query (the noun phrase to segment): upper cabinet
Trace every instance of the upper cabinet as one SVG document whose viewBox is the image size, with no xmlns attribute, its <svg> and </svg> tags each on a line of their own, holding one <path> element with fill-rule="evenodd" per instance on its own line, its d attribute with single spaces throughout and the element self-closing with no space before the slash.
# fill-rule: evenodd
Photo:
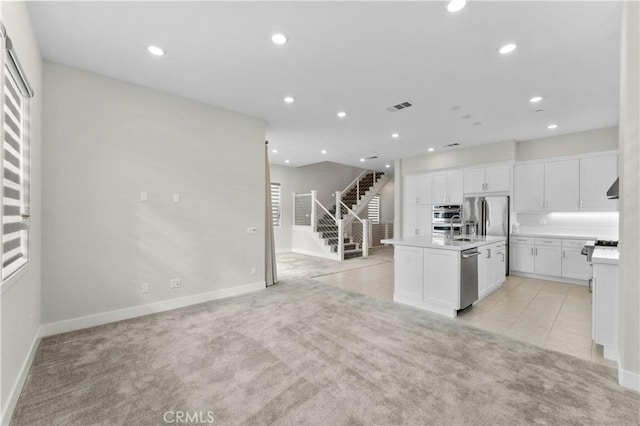
<svg viewBox="0 0 640 426">
<path fill-rule="evenodd" d="M 609 156 L 586 158 L 580 160 L 580 206 L 582 210 L 591 211 L 617 211 L 618 207 L 618 201 L 607 199 L 606 192 L 618 176 L 618 157 L 614 154 Z"/>
<path fill-rule="evenodd" d="M 514 203 L 516 211 L 538 211 L 543 210 L 544 198 L 544 165 L 541 163 L 534 164 L 518 165 L 514 167 Z"/>
<path fill-rule="evenodd" d="M 516 211 L 617 211 L 617 200 L 608 200 L 605 193 L 617 176 L 617 154 L 598 157 L 591 157 L 516 165 L 514 169 L 514 205 Z"/>
<path fill-rule="evenodd" d="M 545 210 L 554 211 L 575 211 L 579 210 L 579 193 L 580 189 L 579 170 L 579 160 L 569 160 L 548 162 L 544 164 L 544 206 Z"/>
<path fill-rule="evenodd" d="M 510 165 L 497 165 L 499 166 L 482 167 L 467 169 L 464 170 L 464 194 L 480 193 L 497 192 L 508 192 L 510 188 Z"/>
<path fill-rule="evenodd" d="M 403 187 L 403 205 L 407 206 L 426 205 L 430 205 L 431 203 L 432 178 L 430 174 L 426 173 L 427 174 L 413 175 L 408 175 L 404 176 Z"/>
<path fill-rule="evenodd" d="M 435 205 L 450 204 L 462 204 L 463 200 L 463 172 L 459 170 L 432 174 L 432 203 Z"/>
</svg>

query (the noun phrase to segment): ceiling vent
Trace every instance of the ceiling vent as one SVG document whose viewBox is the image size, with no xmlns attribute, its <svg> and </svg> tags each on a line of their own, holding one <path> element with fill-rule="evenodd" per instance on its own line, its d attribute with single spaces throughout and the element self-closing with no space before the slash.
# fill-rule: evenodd
<svg viewBox="0 0 640 426">
<path fill-rule="evenodd" d="M 405 109 L 410 107 L 414 105 L 411 102 L 407 101 L 406 101 L 399 104 L 386 108 L 387 111 L 393 112 Z"/>
<path fill-rule="evenodd" d="M 380 157 L 376 156 L 369 156 L 371 157 L 366 157 L 365 160 L 370 160 L 377 159 Z"/>
<path fill-rule="evenodd" d="M 442 146 L 446 148 L 449 147 L 455 147 L 460 146 L 460 144 L 456 142 L 457 143 L 453 143 Z"/>
</svg>

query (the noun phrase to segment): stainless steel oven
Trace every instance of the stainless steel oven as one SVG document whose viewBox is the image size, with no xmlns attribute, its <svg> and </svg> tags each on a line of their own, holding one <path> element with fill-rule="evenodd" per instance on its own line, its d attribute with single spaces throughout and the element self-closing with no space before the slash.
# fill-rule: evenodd
<svg viewBox="0 0 640 426">
<path fill-rule="evenodd" d="M 437 205 L 433 207 L 432 222 L 432 230 L 434 235 L 442 234 L 453 235 L 461 235 L 463 229 L 462 218 L 462 209 L 460 205 Z"/>
</svg>

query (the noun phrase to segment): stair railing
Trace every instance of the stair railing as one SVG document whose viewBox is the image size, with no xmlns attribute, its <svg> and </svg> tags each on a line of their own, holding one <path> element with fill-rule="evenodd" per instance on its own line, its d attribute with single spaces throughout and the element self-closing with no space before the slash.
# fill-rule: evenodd
<svg viewBox="0 0 640 426">
<path fill-rule="evenodd" d="M 347 205 L 340 201 L 340 206 L 346 208 L 347 214 L 347 219 L 353 223 L 353 220 L 357 220 L 362 227 L 362 232 L 359 236 L 358 232 L 354 234 L 352 225 L 350 226 L 351 232 L 351 238 L 357 239 L 356 243 L 359 243 L 362 249 L 362 257 L 368 257 L 369 245 L 369 219 L 362 219 L 355 214 Z M 340 233 L 339 247 L 344 245 L 344 237 L 343 233 Z M 344 225 L 338 228 L 340 229 L 344 229 Z M 336 212 L 340 211 L 339 207 Z"/>
</svg>

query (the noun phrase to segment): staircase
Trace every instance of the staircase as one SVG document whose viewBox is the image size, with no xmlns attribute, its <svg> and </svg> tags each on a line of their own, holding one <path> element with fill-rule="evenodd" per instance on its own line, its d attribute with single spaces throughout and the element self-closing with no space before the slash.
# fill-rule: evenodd
<svg viewBox="0 0 640 426">
<path fill-rule="evenodd" d="M 346 232 L 343 232 L 342 245 L 342 260 L 363 256 L 364 245 L 369 243 L 362 240 L 363 236 L 362 224 L 354 215 L 359 216 L 368 206 L 369 201 L 377 194 L 390 178 L 385 173 L 373 171 L 365 171 L 342 191 L 336 193 L 336 200 L 340 199 L 340 215 L 336 216 L 337 209 L 335 204 L 327 211 L 322 211 L 317 220 L 316 230 L 325 245 L 330 247 L 332 253 L 339 254 L 340 230 L 335 218 L 342 218 Z M 352 232 L 360 225 L 360 232 Z"/>
</svg>

